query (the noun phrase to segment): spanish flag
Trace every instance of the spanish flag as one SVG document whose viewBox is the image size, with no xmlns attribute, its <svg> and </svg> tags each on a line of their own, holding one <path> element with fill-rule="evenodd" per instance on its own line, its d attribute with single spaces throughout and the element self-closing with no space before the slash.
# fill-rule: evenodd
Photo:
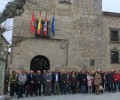
<svg viewBox="0 0 120 100">
<path fill-rule="evenodd" d="M 37 34 L 41 34 L 42 26 L 41 19 L 42 21 L 41 13 L 40 11 L 40 16 L 38 24 L 37 33 Z"/>
<path fill-rule="evenodd" d="M 32 33 L 34 33 L 34 27 L 35 21 L 34 14 L 34 10 L 33 10 L 31 18 L 30 31 Z"/>
</svg>

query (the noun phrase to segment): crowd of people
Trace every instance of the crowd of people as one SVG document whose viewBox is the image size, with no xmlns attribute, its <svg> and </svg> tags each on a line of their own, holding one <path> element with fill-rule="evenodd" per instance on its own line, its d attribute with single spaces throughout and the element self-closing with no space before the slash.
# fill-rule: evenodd
<svg viewBox="0 0 120 100">
<path fill-rule="evenodd" d="M 32 70 L 31 69 L 29 73 L 23 70 L 19 73 L 14 71 L 13 70 L 11 75 L 7 74 L 5 76 L 5 93 L 9 92 L 8 91 L 8 82 L 10 86 L 10 96 L 13 97 L 15 93 L 18 95 L 18 98 L 24 97 L 23 96 L 24 93 L 27 96 L 25 97 L 32 96 L 42 96 L 40 95 L 50 96 L 51 94 L 56 95 L 72 93 L 72 94 L 81 93 L 88 94 L 86 93 L 93 94 L 97 94 L 107 92 L 111 92 L 115 93 L 116 92 L 120 92 L 120 71 L 102 71 L 104 70 L 96 71 L 82 71 L 78 72 L 72 71 L 59 71 L 57 70 L 50 72 L 50 70 L 46 71 L 45 69 L 42 73 L 39 69 L 35 72 Z"/>
</svg>

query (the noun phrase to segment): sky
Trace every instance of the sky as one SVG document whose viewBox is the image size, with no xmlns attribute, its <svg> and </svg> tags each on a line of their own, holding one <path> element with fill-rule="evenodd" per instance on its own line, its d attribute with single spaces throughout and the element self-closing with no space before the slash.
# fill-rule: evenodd
<svg viewBox="0 0 120 100">
<path fill-rule="evenodd" d="M 116 12 L 120 13 L 120 0 L 102 0 L 102 10 L 105 11 Z"/>
<path fill-rule="evenodd" d="M 102 0 L 102 10 L 104 11 L 115 12 L 120 13 L 120 0 Z M 13 1 L 11 0 L 0 0 L 0 12 L 3 11 L 4 8 L 8 1 Z M 11 30 L 11 31 L 7 32 L 4 34 L 9 42 L 11 41 L 12 34 L 11 36 L 12 31 L 12 30 Z M 10 29 L 12 29 L 12 24 L 12 20 L 7 21 L 9 22 L 5 22 L 6 27 L 10 30 Z"/>
</svg>

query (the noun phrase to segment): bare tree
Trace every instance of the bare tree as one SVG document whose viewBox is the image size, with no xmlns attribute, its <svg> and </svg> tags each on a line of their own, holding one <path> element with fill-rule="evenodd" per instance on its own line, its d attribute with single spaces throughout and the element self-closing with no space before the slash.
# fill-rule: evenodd
<svg viewBox="0 0 120 100">
<path fill-rule="evenodd" d="M 9 18 L 14 18 L 16 16 L 20 16 L 24 11 L 23 5 L 24 6 L 26 2 L 26 0 L 14 0 L 10 2 L 8 2 L 8 3 L 5 7 L 5 8 L 1 14 L 0 12 L 0 24 Z"/>
</svg>

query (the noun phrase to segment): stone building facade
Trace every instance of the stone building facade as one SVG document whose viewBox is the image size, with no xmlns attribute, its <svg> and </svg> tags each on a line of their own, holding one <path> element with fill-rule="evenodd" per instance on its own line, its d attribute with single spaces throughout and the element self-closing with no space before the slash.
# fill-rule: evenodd
<svg viewBox="0 0 120 100">
<path fill-rule="evenodd" d="M 8 47 L 9 43 L 8 42 L 3 35 L 0 35 L 0 96 L 3 95 L 4 89 L 4 80 L 5 72 L 5 68 L 7 67 L 6 63 L 7 65 L 7 59 Z"/>
<path fill-rule="evenodd" d="M 13 40 L 18 38 L 16 37 L 21 37 L 25 38 L 24 41 L 20 42 L 17 46 L 12 49 L 11 63 L 10 64 L 12 70 L 17 70 L 24 69 L 28 70 L 33 69 L 42 69 L 40 70 L 46 69 L 50 69 L 52 70 L 57 68 L 64 69 L 79 69 L 77 70 L 84 69 L 104 69 L 109 70 L 110 68 L 114 69 L 118 69 L 120 68 L 119 63 L 119 49 L 120 51 L 119 43 L 119 39 L 118 37 L 118 41 L 116 41 L 117 34 L 119 36 L 120 32 L 120 15 L 119 13 L 105 12 L 102 11 L 102 0 L 36 0 L 35 4 L 32 4 L 28 2 L 27 3 L 25 7 L 25 11 L 23 15 L 14 19 L 13 34 Z M 46 13 L 47 11 L 48 16 L 48 20 L 51 21 L 52 15 L 55 14 L 55 36 L 52 36 L 52 35 L 48 38 L 36 38 L 35 39 L 34 34 L 30 33 L 29 25 L 30 23 L 31 17 L 31 13 L 33 9 L 36 16 L 36 20 L 39 16 L 39 11 L 41 11 L 43 20 Z M 113 41 L 111 36 L 113 36 Z"/>
</svg>

